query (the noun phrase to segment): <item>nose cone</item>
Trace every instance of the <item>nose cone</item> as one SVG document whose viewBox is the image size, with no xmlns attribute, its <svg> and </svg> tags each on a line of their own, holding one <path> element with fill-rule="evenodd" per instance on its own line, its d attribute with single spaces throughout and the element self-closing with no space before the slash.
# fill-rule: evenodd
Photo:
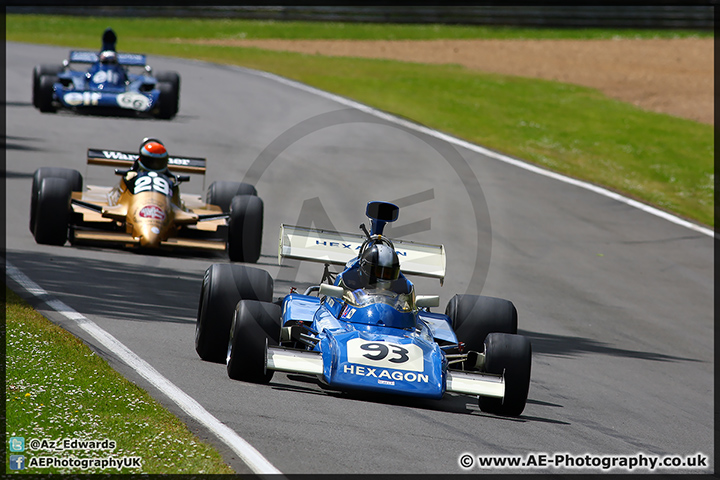
<svg viewBox="0 0 720 480">
<path fill-rule="evenodd" d="M 136 196 L 136 205 L 133 209 L 133 217 L 132 228 L 133 236 L 138 239 L 141 247 L 152 248 L 156 248 L 160 247 L 161 241 L 167 238 L 167 227 L 172 220 L 168 215 L 167 199 L 154 192 L 144 192 Z"/>
<path fill-rule="evenodd" d="M 147 248 L 158 248 L 161 242 L 160 229 L 156 225 L 146 224 L 141 224 L 138 229 L 138 235 L 141 246 Z"/>
</svg>

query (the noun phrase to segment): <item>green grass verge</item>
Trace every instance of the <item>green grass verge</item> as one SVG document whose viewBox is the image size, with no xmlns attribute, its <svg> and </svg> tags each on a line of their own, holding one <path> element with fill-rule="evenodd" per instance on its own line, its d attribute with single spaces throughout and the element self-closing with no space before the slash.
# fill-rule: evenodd
<svg viewBox="0 0 720 480">
<path fill-rule="evenodd" d="M 234 19 L 145 18 L 48 16 L 44 15 L 7 15 L 7 35 L 17 40 L 41 43 L 52 43 L 64 37 L 69 40 L 84 38 L 99 46 L 99 32 L 112 25 L 124 47 L 125 38 L 143 36 L 154 39 L 180 38 L 251 39 L 269 38 L 284 39 L 352 39 L 361 40 L 438 39 L 535 39 L 540 38 L 573 39 L 656 38 L 713 37 L 713 31 L 689 30 L 595 29 L 541 29 L 430 24 L 389 24 L 287 21 L 265 21 Z"/>
<path fill-rule="evenodd" d="M 26 444 L 25 461 L 27 466 L 33 457 L 52 456 L 63 459 L 141 457 L 142 468 L 110 468 L 27 468 L 23 470 L 10 470 L 9 457 L 14 453 L 7 450 L 6 472 L 39 474 L 100 473 L 171 473 L 180 474 L 217 473 L 232 474 L 233 470 L 223 462 L 218 452 L 195 437 L 181 421 L 156 402 L 143 390 L 126 380 L 77 338 L 45 319 L 14 293 L 6 287 L 6 437 L 24 437 Z M 114 440 L 117 447 L 108 451 L 70 451 L 60 452 L 27 450 L 31 439 L 77 439 L 101 441 L 105 439 Z"/>
<path fill-rule="evenodd" d="M 200 38 L 612 38 L 712 36 L 709 32 L 574 30 L 537 30 L 481 27 L 260 22 L 233 20 L 153 19 L 32 16 L 7 15 L 7 40 L 64 45 L 68 47 L 98 49 L 101 30 L 111 24 L 118 34 L 120 50 L 190 58 L 244 66 L 276 73 L 347 97 L 493 149 L 611 189 L 704 224 L 714 226 L 714 127 L 658 113 L 647 112 L 607 97 L 597 90 L 564 83 L 482 73 L 454 65 L 433 65 L 383 60 L 331 57 L 235 47 L 193 45 L 180 40 Z"/>
</svg>

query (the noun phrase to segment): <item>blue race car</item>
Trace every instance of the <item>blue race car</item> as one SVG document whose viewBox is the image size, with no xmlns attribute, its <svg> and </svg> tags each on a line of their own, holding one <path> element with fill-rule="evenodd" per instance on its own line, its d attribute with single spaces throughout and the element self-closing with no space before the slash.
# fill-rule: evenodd
<svg viewBox="0 0 720 480">
<path fill-rule="evenodd" d="M 474 295 L 454 295 L 443 314 L 429 310 L 439 305 L 439 295 L 418 296 L 405 274 L 419 275 L 443 280 L 445 275 L 445 254 L 443 246 L 388 239 L 382 233 L 386 223 L 397 220 L 399 207 L 387 202 L 369 202 L 366 212 L 371 221 L 371 232 L 361 225 L 365 235 L 360 235 L 281 225 L 279 258 L 315 261 L 326 265 L 320 285 L 310 287 L 302 294 L 293 292 L 273 302 L 273 280 L 265 270 L 230 264 L 214 264 L 204 273 L 196 326 L 195 350 L 203 360 L 226 363 L 228 375 L 233 379 L 268 384 L 275 371 L 313 375 L 326 389 L 357 390 L 439 399 L 447 392 L 476 395 L 482 411 L 511 416 L 520 415 L 525 408 L 530 383 L 531 347 L 528 338 L 517 334 L 517 312 L 512 302 L 498 298 Z M 330 273 L 330 265 L 342 265 L 342 272 Z"/>
<path fill-rule="evenodd" d="M 177 114 L 179 107 L 179 94 L 180 78 L 177 72 L 159 72 L 153 76 L 152 69 L 146 64 L 146 55 L 115 52 L 117 37 L 112 29 L 106 29 L 102 39 L 102 49 L 99 54 L 91 51 L 71 51 L 68 59 L 63 61 L 63 65 L 36 65 L 33 72 L 33 105 L 42 112 L 52 113 L 60 109 L 71 109 L 77 111 L 117 115 L 122 114 L 155 116 L 164 119 L 171 119 Z M 83 71 L 71 69 L 72 64 L 90 64 L 89 68 Z M 129 67 L 138 67 L 142 73 L 131 73 Z"/>
</svg>

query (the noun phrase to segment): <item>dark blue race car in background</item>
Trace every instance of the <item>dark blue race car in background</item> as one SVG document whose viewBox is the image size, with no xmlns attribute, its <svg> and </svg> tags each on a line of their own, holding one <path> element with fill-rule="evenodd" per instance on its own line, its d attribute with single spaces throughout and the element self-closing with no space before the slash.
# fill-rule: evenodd
<svg viewBox="0 0 720 480">
<path fill-rule="evenodd" d="M 326 388 L 338 390 L 358 390 L 440 400 L 446 393 L 474 395 L 482 411 L 509 416 L 519 416 L 525 408 L 530 382 L 531 346 L 527 337 L 517 334 L 517 312 L 512 302 L 500 298 L 463 294 L 452 297 L 444 313 L 431 312 L 431 308 L 440 305 L 437 295 L 416 295 L 414 286 L 404 275 L 416 275 L 443 280 L 445 275 L 445 251 L 443 246 L 388 239 L 382 235 L 384 225 L 397 219 L 399 207 L 385 202 L 369 202 L 366 213 L 371 220 L 371 231 L 361 235 L 285 225 L 281 226 L 278 257 L 326 264 L 322 280 L 302 293 L 293 291 L 279 300 L 273 299 L 273 280 L 266 271 L 241 265 L 215 264 L 208 268 L 203 279 L 196 328 L 195 344 L 197 353 L 203 360 L 226 363 L 228 375 L 233 379 L 268 384 L 276 371 L 310 375 Z M 373 252 L 390 255 L 390 262 L 372 264 Z M 333 264 L 343 269 L 335 274 L 328 269 Z M 363 275 L 371 281 L 362 284 Z"/>
<path fill-rule="evenodd" d="M 117 37 L 112 29 L 107 29 L 102 36 L 102 48 L 99 53 L 88 51 L 71 51 L 68 59 L 64 60 L 62 65 L 37 65 L 33 72 L 32 104 L 42 112 L 52 113 L 60 109 L 70 109 L 84 113 L 145 115 L 165 119 L 171 119 L 178 113 L 180 78 L 177 72 L 159 72 L 153 76 L 151 67 L 146 64 L 146 55 L 127 53 L 117 53 L 115 47 Z M 89 65 L 89 69 L 75 70 L 72 65 Z M 131 73 L 130 67 L 136 67 L 141 73 Z"/>
</svg>

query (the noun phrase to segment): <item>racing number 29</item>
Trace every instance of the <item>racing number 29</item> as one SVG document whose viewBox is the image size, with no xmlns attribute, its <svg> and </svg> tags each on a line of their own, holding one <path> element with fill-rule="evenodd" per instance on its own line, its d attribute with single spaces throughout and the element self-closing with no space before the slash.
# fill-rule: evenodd
<svg viewBox="0 0 720 480">
<path fill-rule="evenodd" d="M 156 190 L 165 195 L 170 195 L 170 188 L 169 184 L 165 179 L 160 177 L 144 176 L 137 178 L 134 189 L 135 193 L 152 190 Z"/>
<path fill-rule="evenodd" d="M 373 360 L 382 360 L 386 358 L 391 351 L 395 356 L 391 358 L 388 358 L 388 361 L 394 363 L 399 364 L 407 362 L 409 359 L 408 355 L 409 351 L 406 349 L 398 345 L 391 345 L 390 348 L 386 345 L 381 343 L 365 343 L 360 346 L 361 349 L 370 352 L 377 352 L 375 353 L 369 353 L 362 355 L 366 358 Z"/>
</svg>

